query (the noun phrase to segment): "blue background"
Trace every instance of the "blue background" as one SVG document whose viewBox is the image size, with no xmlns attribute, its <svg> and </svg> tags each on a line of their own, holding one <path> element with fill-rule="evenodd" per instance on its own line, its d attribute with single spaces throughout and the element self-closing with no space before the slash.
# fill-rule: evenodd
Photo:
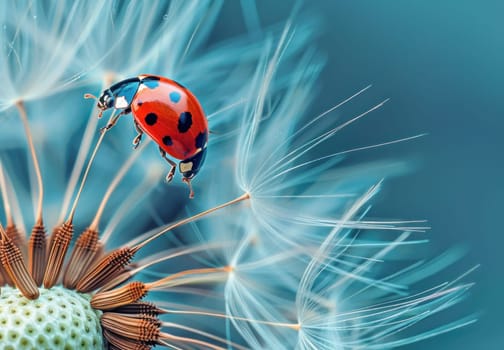
<svg viewBox="0 0 504 350">
<path fill-rule="evenodd" d="M 468 277 L 476 282 L 467 301 L 445 318 L 451 320 L 458 315 L 477 313 L 479 321 L 474 325 L 405 348 L 412 349 L 504 349 L 504 280 L 502 254 L 504 235 L 501 224 L 504 169 L 502 156 L 504 121 L 504 1 L 439 1 L 431 0 L 329 1 L 306 1 L 301 12 L 319 15 L 322 31 L 315 44 L 327 54 L 328 64 L 320 81 L 322 92 L 313 108 L 317 114 L 369 84 L 373 84 L 370 100 L 377 102 L 389 96 L 391 100 L 377 115 L 367 118 L 355 128 L 352 140 L 357 144 L 371 144 L 427 132 L 428 136 L 399 146 L 380 149 L 371 154 L 401 159 L 415 159 L 416 169 L 404 176 L 387 181 L 376 215 L 392 218 L 425 218 L 432 228 L 428 233 L 430 252 L 434 255 L 454 246 L 467 247 L 467 253 L 459 264 L 438 277 L 450 280 L 478 263 L 482 266 Z M 245 29 L 239 1 L 230 1 L 225 4 L 222 20 L 218 24 L 214 35 L 224 36 Z M 257 2 L 262 25 L 286 18 L 292 6 L 292 1 L 264 1 Z M 364 97 L 362 111 L 371 105 Z"/>
</svg>

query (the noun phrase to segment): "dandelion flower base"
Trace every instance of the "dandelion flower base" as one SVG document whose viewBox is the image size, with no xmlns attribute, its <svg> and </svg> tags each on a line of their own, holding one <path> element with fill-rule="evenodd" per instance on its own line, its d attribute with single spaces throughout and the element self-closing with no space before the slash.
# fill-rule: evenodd
<svg viewBox="0 0 504 350">
<path fill-rule="evenodd" d="M 0 298 L 0 349 L 4 350 L 45 349 L 100 349 L 103 343 L 100 322 L 101 312 L 90 307 L 90 296 L 57 286 L 50 289 L 40 288 L 40 297 L 35 300 L 27 300 L 17 289 L 9 287 L 2 287 Z"/>
</svg>

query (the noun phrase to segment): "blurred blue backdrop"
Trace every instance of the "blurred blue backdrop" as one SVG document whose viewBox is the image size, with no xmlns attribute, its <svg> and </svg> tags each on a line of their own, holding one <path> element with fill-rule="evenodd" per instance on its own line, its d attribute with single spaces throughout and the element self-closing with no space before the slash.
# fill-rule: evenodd
<svg viewBox="0 0 504 350">
<path fill-rule="evenodd" d="M 428 249 L 433 256 L 453 246 L 468 248 L 462 262 L 439 277 L 442 281 L 452 279 L 476 264 L 482 264 L 468 279 L 476 282 L 469 299 L 453 311 L 450 316 L 478 313 L 479 323 L 411 346 L 406 349 L 504 349 L 504 278 L 501 248 L 504 237 L 499 221 L 502 208 L 504 168 L 502 153 L 504 149 L 504 18 L 504 0 L 471 1 L 402 0 L 356 1 L 318 0 L 304 3 L 301 12 L 319 15 L 322 30 L 316 45 L 327 54 L 328 64 L 320 81 L 322 92 L 313 109 L 315 115 L 369 84 L 374 84 L 368 98 L 375 102 L 387 97 L 392 99 L 379 113 L 360 122 L 348 139 L 358 145 L 376 143 L 427 132 L 427 137 L 394 147 L 379 149 L 367 155 L 369 161 L 374 155 L 394 159 L 414 159 L 417 165 L 415 171 L 389 181 L 373 215 L 388 218 L 427 219 L 432 229 L 427 233 L 431 242 Z M 239 1 L 227 1 L 222 18 L 227 19 L 217 25 L 214 35 L 222 37 L 240 30 L 244 32 Z M 262 1 L 258 2 L 260 24 L 264 25 L 285 19 L 293 5 L 292 1 Z M 371 105 L 364 96 L 362 112 Z"/>
</svg>

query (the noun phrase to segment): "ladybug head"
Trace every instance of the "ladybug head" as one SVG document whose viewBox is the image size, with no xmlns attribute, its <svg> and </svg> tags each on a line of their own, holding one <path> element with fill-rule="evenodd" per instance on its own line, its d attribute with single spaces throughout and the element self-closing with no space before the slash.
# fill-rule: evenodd
<svg viewBox="0 0 504 350">
<path fill-rule="evenodd" d="M 97 106 L 101 111 L 104 111 L 114 106 L 114 96 L 110 89 L 104 91 L 103 92 L 98 99 Z"/>
<path fill-rule="evenodd" d="M 110 108 L 121 109 L 127 109 L 130 105 L 140 85 L 140 79 L 137 77 L 133 78 L 130 78 L 119 82 L 113 85 L 109 88 L 103 91 L 98 99 L 97 106 L 102 112 Z"/>
<path fill-rule="evenodd" d="M 192 157 L 182 160 L 179 164 L 179 170 L 185 180 L 189 180 L 193 178 L 199 171 L 201 167 L 204 162 L 206 154 L 206 147 L 202 149 Z"/>
<path fill-rule="evenodd" d="M 110 89 L 103 91 L 99 98 L 91 94 L 87 93 L 86 93 L 83 98 L 89 99 L 93 99 L 97 100 L 97 108 L 99 109 L 98 118 L 102 118 L 101 117 L 104 111 L 114 106 L 114 99 L 115 99 L 113 94 Z"/>
</svg>

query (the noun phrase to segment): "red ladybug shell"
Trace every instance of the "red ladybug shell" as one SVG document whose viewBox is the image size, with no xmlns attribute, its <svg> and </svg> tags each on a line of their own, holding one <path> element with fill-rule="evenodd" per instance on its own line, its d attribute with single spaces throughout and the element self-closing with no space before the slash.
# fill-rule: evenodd
<svg viewBox="0 0 504 350">
<path fill-rule="evenodd" d="M 203 109 L 193 94 L 184 87 L 172 80 L 162 77 L 156 77 L 158 84 L 140 84 L 140 85 L 130 106 L 135 120 L 142 130 L 152 138 L 162 149 L 175 158 L 183 160 L 195 155 L 206 145 L 208 137 L 208 124 Z"/>
</svg>

